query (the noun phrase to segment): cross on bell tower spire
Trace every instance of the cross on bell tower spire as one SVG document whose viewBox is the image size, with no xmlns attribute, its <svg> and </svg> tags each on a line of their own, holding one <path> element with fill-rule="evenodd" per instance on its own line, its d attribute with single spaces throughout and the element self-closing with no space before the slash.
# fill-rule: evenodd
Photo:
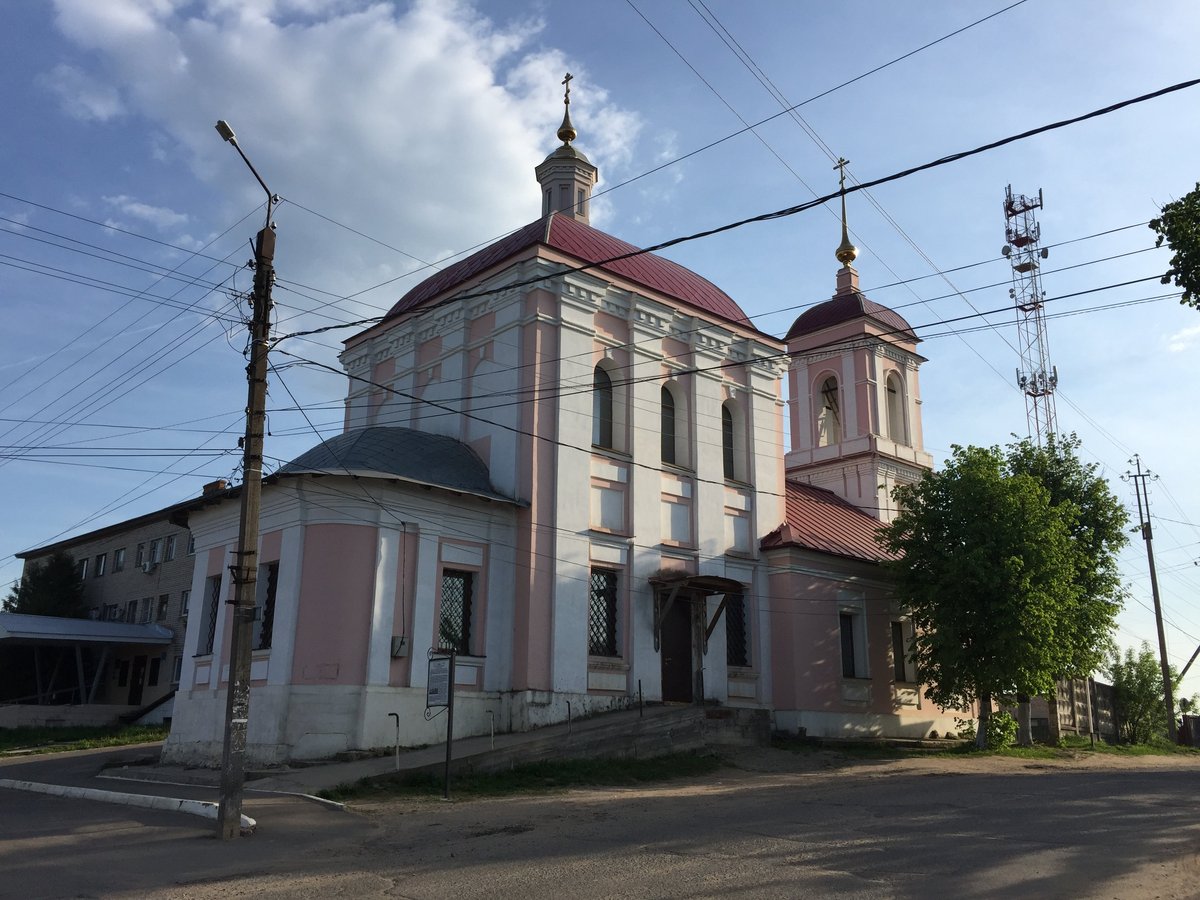
<svg viewBox="0 0 1200 900">
<path fill-rule="evenodd" d="M 589 224 L 589 209 L 592 190 L 598 179 L 598 170 L 572 143 L 578 135 L 570 119 L 570 103 L 571 83 L 574 78 L 568 71 L 562 81 L 564 110 L 562 123 L 557 131 L 557 137 L 563 142 L 534 170 L 542 192 L 542 216 L 554 214 L 566 215 L 583 224 Z"/>
<path fill-rule="evenodd" d="M 836 258 L 844 267 L 849 268 L 858 255 L 858 250 L 850 241 L 848 231 L 845 192 L 846 167 L 850 162 L 840 156 L 834 168 L 839 171 L 839 188 L 841 195 L 841 208 L 842 230 L 841 242 L 835 252 Z"/>
</svg>

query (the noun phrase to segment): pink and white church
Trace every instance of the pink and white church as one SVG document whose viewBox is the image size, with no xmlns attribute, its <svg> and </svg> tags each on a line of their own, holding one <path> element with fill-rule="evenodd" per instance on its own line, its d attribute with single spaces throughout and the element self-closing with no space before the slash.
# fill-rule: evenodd
<svg viewBox="0 0 1200 900">
<path fill-rule="evenodd" d="M 904 655 L 912 630 L 893 597 L 874 530 L 894 515 L 890 488 L 916 480 L 931 462 L 922 445 L 918 337 L 900 315 L 863 297 L 844 226 L 834 296 L 802 313 L 783 340 L 757 330 L 735 301 L 703 277 L 591 227 L 588 214 L 598 169 L 578 149 L 567 109 L 556 149 L 536 168 L 543 217 L 421 282 L 400 299 L 381 322 L 347 341 L 341 359 L 348 378 L 344 431 L 292 461 L 264 482 L 247 756 L 260 764 L 389 745 L 399 716 L 402 742 L 415 746 L 443 739 L 445 723 L 425 720 L 427 652 L 437 646 L 457 649 L 455 734 L 528 729 L 584 713 L 628 706 L 633 699 L 768 709 L 776 729 L 822 736 L 915 736 L 954 729 L 953 715 L 928 701 Z M 181 681 L 164 759 L 211 764 L 220 758 L 230 637 L 230 564 L 237 537 L 236 488 L 190 515 L 196 555 Z"/>
</svg>

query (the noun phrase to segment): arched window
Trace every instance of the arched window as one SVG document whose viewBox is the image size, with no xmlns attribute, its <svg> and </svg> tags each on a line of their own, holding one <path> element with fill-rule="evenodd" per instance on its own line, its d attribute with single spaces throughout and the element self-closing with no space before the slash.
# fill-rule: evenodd
<svg viewBox="0 0 1200 900">
<path fill-rule="evenodd" d="M 905 423 L 905 405 L 902 384 L 898 376 L 893 372 L 886 377 L 886 390 L 888 435 L 895 443 L 908 444 L 907 429 Z"/>
<path fill-rule="evenodd" d="M 676 441 L 677 427 L 677 414 L 674 396 L 669 387 L 662 385 L 661 393 L 661 462 L 672 464 L 677 463 Z"/>
<path fill-rule="evenodd" d="M 818 399 L 817 432 L 817 446 L 827 446 L 841 442 L 842 432 L 838 391 L 838 383 L 836 377 L 830 376 L 821 384 Z"/>
<path fill-rule="evenodd" d="M 592 444 L 598 447 L 613 449 L 614 431 L 613 427 L 614 395 L 611 378 L 602 366 L 598 365 L 594 368 L 593 389 L 593 425 Z"/>
<path fill-rule="evenodd" d="M 721 410 L 723 463 L 724 477 L 729 480 L 737 477 L 737 452 L 735 426 L 735 418 L 729 404 L 724 403 Z"/>
</svg>

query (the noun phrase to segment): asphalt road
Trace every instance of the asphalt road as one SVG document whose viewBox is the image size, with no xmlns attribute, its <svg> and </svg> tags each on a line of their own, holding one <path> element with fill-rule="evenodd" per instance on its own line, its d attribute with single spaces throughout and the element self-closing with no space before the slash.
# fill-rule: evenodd
<svg viewBox="0 0 1200 900">
<path fill-rule="evenodd" d="M 0 790 L 0 897 L 234 897 L 587 898 L 616 897 L 1077 898 L 1200 897 L 1200 764 L 1089 770 L 997 759 L 993 771 L 964 770 L 951 763 L 802 763 L 792 772 L 783 758 L 773 771 L 724 770 L 706 778 L 633 790 L 581 790 L 558 795 L 449 803 L 404 801 L 366 806 L 355 813 L 340 813 L 297 798 L 250 797 L 246 811 L 260 820 L 257 834 L 232 843 L 218 842 L 206 820 Z"/>
</svg>

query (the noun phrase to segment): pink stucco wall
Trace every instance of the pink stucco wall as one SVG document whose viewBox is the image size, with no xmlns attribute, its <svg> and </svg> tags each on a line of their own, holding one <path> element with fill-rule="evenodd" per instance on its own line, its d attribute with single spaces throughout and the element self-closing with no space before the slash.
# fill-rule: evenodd
<svg viewBox="0 0 1200 900">
<path fill-rule="evenodd" d="M 308 526 L 305 531 L 301 583 L 292 677 L 292 683 L 358 685 L 365 684 L 378 538 L 376 528 L 367 526 L 325 524 Z"/>
</svg>

